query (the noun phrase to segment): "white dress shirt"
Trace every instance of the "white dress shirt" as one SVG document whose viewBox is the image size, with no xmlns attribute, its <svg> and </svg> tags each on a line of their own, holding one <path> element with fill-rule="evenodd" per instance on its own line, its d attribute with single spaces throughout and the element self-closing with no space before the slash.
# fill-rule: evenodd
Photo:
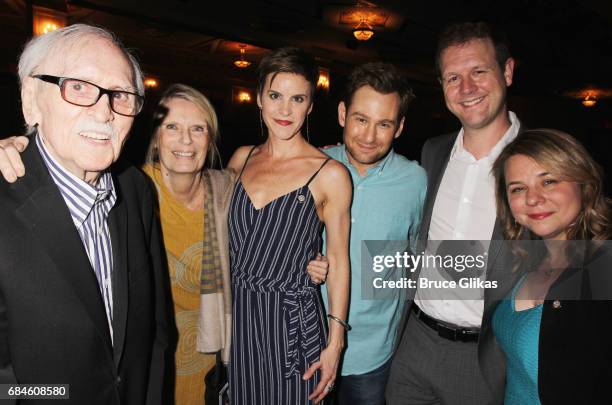
<svg viewBox="0 0 612 405">
<path fill-rule="evenodd" d="M 518 134 L 520 123 L 513 111 L 508 113 L 511 125 L 503 136 L 487 155 L 478 160 L 463 147 L 464 129 L 460 130 L 452 149 L 447 167 L 443 175 L 435 200 L 429 230 L 428 241 L 461 240 L 490 241 L 496 219 L 495 190 L 495 181 L 490 172 L 494 162 L 505 146 L 513 140 Z M 425 288 L 416 290 L 415 302 L 426 314 L 441 321 L 464 327 L 480 327 L 482 319 L 484 304 L 483 299 L 466 299 L 460 288 L 443 290 Z M 420 276 L 431 280 L 445 280 L 434 266 L 422 266 Z M 488 243 L 486 243 L 484 252 L 488 250 Z M 425 254 L 436 254 L 426 250 Z M 484 290 L 480 296 L 484 298 Z"/>
</svg>

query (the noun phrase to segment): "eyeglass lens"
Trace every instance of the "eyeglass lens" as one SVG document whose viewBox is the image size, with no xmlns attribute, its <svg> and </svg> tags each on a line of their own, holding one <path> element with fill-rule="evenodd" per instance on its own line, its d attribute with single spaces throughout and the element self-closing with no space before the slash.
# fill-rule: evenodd
<svg viewBox="0 0 612 405">
<path fill-rule="evenodd" d="M 61 85 L 63 95 L 66 101 L 81 106 L 90 106 L 95 104 L 98 100 L 100 93 L 100 89 L 90 83 L 74 79 L 65 79 Z M 127 92 L 119 91 L 111 91 L 109 95 L 109 99 L 112 109 L 119 114 L 132 115 L 138 113 L 138 101 L 135 95 Z"/>
</svg>

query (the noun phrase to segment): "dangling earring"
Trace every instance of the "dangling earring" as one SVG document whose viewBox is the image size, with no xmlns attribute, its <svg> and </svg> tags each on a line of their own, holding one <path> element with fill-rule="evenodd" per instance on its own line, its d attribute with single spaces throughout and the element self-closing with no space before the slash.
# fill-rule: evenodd
<svg viewBox="0 0 612 405">
<path fill-rule="evenodd" d="M 264 135 L 263 126 L 262 111 L 261 106 L 259 112 L 260 129 L 260 133 L 262 138 L 266 137 Z"/>
<path fill-rule="evenodd" d="M 306 120 L 306 132 L 307 142 L 310 143 L 309 136 L 309 115 L 307 115 Z"/>
</svg>

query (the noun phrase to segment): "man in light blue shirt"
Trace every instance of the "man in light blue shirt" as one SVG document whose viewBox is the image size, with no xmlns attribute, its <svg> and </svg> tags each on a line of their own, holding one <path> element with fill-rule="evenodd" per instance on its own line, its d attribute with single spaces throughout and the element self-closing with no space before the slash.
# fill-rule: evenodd
<svg viewBox="0 0 612 405">
<path fill-rule="evenodd" d="M 347 345 L 341 368 L 341 376 L 337 385 L 336 400 L 338 404 L 363 405 L 384 404 L 384 392 L 397 330 L 404 302 L 398 289 L 392 298 L 372 300 L 362 298 L 361 240 L 396 240 L 415 239 L 419 223 L 426 190 L 426 173 L 417 163 L 395 153 L 392 148 L 393 140 L 401 135 L 405 113 L 414 96 L 401 75 L 393 65 L 381 63 L 368 63 L 357 68 L 350 74 L 345 100 L 339 104 L 338 113 L 339 122 L 343 129 L 344 144 L 324 150 L 328 155 L 344 164 L 350 171 L 354 188 L 351 216 L 350 254 L 351 266 L 351 293 L 348 322 L 352 326 L 347 335 Z M 322 291 L 326 307 L 326 291 Z"/>
</svg>

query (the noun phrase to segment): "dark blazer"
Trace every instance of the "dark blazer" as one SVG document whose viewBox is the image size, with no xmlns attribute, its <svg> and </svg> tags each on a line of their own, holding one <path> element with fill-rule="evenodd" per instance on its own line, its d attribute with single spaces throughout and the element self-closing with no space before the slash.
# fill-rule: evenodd
<svg viewBox="0 0 612 405">
<path fill-rule="evenodd" d="M 496 342 L 490 327 L 492 312 L 498 300 L 502 299 L 511 288 L 516 277 L 513 273 L 502 271 L 507 267 L 499 264 L 509 261 L 509 252 L 505 247 L 501 225 L 496 219 L 488 253 L 487 270 L 487 280 L 494 280 L 498 281 L 499 288 L 485 290 L 485 296 L 484 311 L 478 350 L 481 371 L 490 389 L 494 403 L 501 403 L 503 399 L 505 383 L 505 360 L 502 352 Z M 421 164 L 428 174 L 428 186 L 419 235 L 419 245 L 418 252 L 423 251 L 426 244 L 434 205 L 440 184 L 449 161 L 452 149 L 459 132 L 452 133 L 432 138 L 427 141 L 422 149 Z M 410 305 L 407 305 L 404 320 L 409 316 Z M 413 273 L 413 277 L 418 277 L 420 269 Z"/>
<path fill-rule="evenodd" d="M 539 345 L 539 359 L 538 384 L 541 403 L 545 405 L 572 405 L 576 404 L 595 405 L 610 403 L 610 383 L 612 379 L 612 305 L 612 301 L 561 301 L 560 308 L 555 308 L 554 301 L 546 300 L 543 309 Z"/>
<path fill-rule="evenodd" d="M 164 286 L 166 275 L 161 255 L 162 249 L 158 223 L 154 214 L 155 197 L 143 174 L 131 166 L 114 165 L 112 172 L 118 199 L 108 218 L 114 262 L 112 277 L 114 314 L 113 320 L 114 340 L 112 344 L 105 310 L 96 279 L 84 247 L 62 196 L 50 176 L 36 146 L 32 145 L 22 155 L 27 174 L 12 185 L 0 178 L 0 384 L 69 384 L 70 400 L 61 402 L 68 404 L 153 404 L 161 402 L 164 357 L 167 344 L 167 305 Z"/>
<path fill-rule="evenodd" d="M 587 265 L 577 269 L 567 269 L 552 286 L 544 303 L 540 328 L 538 370 L 538 384 L 540 399 L 543 405 L 601 404 L 610 402 L 609 386 L 612 379 L 612 292 L 612 281 L 610 276 L 612 267 L 612 244 L 607 242 L 606 247 L 599 249 L 596 254 L 586 260 Z M 575 294 L 567 293 L 576 290 Z"/>
</svg>

